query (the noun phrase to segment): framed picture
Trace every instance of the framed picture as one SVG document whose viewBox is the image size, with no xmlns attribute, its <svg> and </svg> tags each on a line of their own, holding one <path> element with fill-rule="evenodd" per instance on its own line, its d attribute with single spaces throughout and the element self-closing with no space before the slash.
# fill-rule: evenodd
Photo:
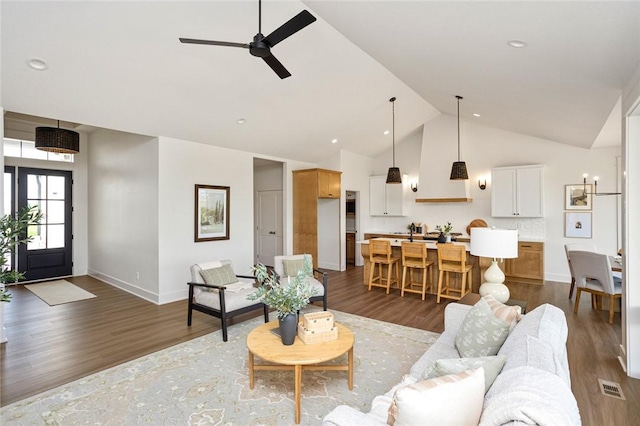
<svg viewBox="0 0 640 426">
<path fill-rule="evenodd" d="M 572 185 L 565 185 L 565 210 L 592 210 L 592 185 L 590 184 L 585 185 L 581 184 L 576 184 Z"/>
<path fill-rule="evenodd" d="M 229 240 L 229 235 L 230 187 L 205 185 L 195 184 L 195 242 L 219 240 Z"/>
<path fill-rule="evenodd" d="M 574 238 L 592 238 L 592 212 L 565 212 L 565 237 Z"/>
</svg>

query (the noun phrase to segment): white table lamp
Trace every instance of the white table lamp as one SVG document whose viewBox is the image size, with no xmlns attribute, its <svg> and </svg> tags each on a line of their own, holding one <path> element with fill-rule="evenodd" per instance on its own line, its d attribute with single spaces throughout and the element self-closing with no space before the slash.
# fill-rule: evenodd
<svg viewBox="0 0 640 426">
<path fill-rule="evenodd" d="M 484 275 L 485 282 L 480 287 L 479 291 L 481 296 L 491 294 L 498 300 L 504 304 L 509 298 L 510 294 L 508 287 L 504 285 L 505 275 L 498 265 L 497 259 L 518 258 L 518 230 L 513 230 L 486 228 L 471 228 L 470 237 L 470 253 L 475 256 L 492 258 L 492 264 L 486 271 Z"/>
</svg>

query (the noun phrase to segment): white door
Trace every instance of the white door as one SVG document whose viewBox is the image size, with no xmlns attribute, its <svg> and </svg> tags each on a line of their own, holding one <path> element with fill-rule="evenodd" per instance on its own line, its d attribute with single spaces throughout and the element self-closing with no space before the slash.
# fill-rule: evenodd
<svg viewBox="0 0 640 426">
<path fill-rule="evenodd" d="M 282 191 L 258 191 L 256 204 L 257 208 L 257 221 L 256 226 L 257 238 L 256 263 L 262 263 L 269 266 L 274 266 L 274 256 L 283 254 L 283 196 Z"/>
</svg>

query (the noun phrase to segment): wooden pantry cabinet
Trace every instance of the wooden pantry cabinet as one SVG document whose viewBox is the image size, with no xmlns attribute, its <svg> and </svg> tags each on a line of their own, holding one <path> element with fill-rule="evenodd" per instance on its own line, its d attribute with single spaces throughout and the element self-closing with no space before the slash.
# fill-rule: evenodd
<svg viewBox="0 0 640 426">
<path fill-rule="evenodd" d="M 505 274 L 507 282 L 521 282 L 533 284 L 544 284 L 544 243 L 540 242 L 534 242 L 520 241 L 518 244 L 518 258 L 512 259 L 505 259 Z"/>
<path fill-rule="evenodd" d="M 339 264 L 340 242 L 339 226 L 340 216 L 341 172 L 323 169 L 306 169 L 293 171 L 293 253 L 298 254 L 306 253 L 312 255 L 315 269 L 323 259 L 325 264 L 332 265 Z M 319 253 L 318 246 L 337 248 L 333 250 L 328 250 L 324 253 Z"/>
</svg>

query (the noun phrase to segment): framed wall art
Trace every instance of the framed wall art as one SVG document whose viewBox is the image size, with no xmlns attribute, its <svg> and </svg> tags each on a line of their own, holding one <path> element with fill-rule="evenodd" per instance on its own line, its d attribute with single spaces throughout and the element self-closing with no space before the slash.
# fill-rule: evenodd
<svg viewBox="0 0 640 426">
<path fill-rule="evenodd" d="M 572 238 L 592 238 L 592 212 L 565 212 L 565 237 Z"/>
<path fill-rule="evenodd" d="M 230 219 L 230 187 L 221 186 L 203 185 L 195 184 L 195 242 L 219 240 L 229 240 Z"/>
<path fill-rule="evenodd" d="M 592 210 L 592 185 L 575 184 L 573 185 L 565 185 L 565 210 Z"/>
</svg>

